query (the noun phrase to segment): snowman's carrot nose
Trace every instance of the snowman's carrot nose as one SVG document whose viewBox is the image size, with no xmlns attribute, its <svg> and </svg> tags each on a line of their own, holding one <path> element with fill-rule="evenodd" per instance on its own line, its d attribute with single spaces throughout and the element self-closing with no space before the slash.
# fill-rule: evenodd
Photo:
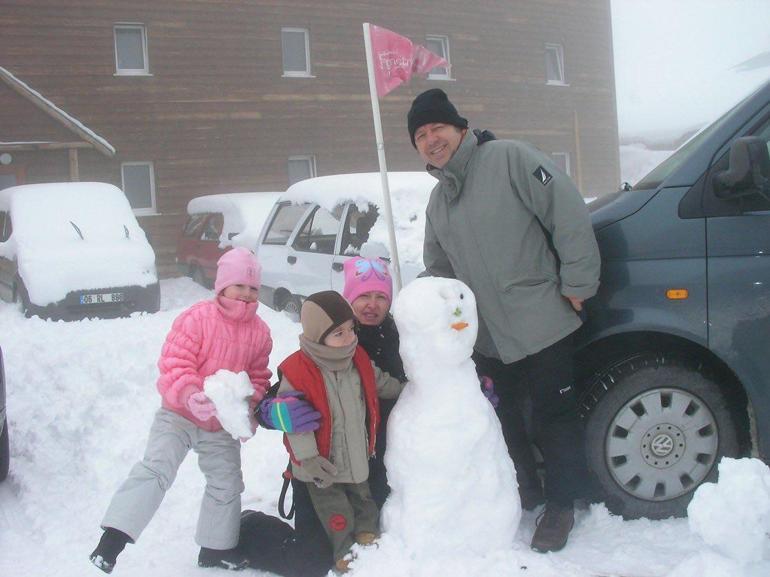
<svg viewBox="0 0 770 577">
<path fill-rule="evenodd" d="M 451 325 L 451 327 L 455 330 L 460 331 L 468 327 L 470 325 L 466 322 L 456 322 Z"/>
</svg>

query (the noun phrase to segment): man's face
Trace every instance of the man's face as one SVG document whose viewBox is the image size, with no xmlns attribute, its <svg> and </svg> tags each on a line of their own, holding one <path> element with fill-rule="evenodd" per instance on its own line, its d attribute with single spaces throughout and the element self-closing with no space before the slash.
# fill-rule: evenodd
<svg viewBox="0 0 770 577">
<path fill-rule="evenodd" d="M 467 130 L 453 125 L 441 123 L 430 123 L 419 127 L 415 133 L 415 145 L 423 161 L 437 168 L 443 168 L 451 158 L 459 146 Z"/>
</svg>

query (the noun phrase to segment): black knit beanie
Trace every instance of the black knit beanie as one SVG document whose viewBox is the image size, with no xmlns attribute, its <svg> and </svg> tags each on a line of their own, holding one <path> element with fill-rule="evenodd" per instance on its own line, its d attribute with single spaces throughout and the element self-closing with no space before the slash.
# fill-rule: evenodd
<svg viewBox="0 0 770 577">
<path fill-rule="evenodd" d="M 414 100 L 408 113 L 408 128 L 412 144 L 416 149 L 415 140 L 415 132 L 423 125 L 431 123 L 441 123 L 453 125 L 462 128 L 468 128 L 468 121 L 459 115 L 454 105 L 450 102 L 446 93 L 442 89 L 434 88 L 419 94 Z"/>
<path fill-rule="evenodd" d="M 350 305 L 344 297 L 336 291 L 329 290 L 311 294 L 304 302 L 301 309 L 300 318 L 304 335 L 313 342 L 322 343 L 328 334 L 347 321 L 354 319 L 354 314 Z"/>
</svg>

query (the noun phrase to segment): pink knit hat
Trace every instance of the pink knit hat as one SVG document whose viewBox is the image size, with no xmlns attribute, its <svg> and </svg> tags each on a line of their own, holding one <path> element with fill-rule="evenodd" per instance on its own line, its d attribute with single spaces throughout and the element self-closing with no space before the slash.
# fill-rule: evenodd
<svg viewBox="0 0 770 577">
<path fill-rule="evenodd" d="M 224 254 L 217 262 L 217 273 L 214 288 L 217 295 L 223 290 L 229 286 L 239 284 L 247 285 L 254 288 L 259 289 L 261 284 L 261 265 L 254 254 L 244 247 L 235 247 Z"/>
<path fill-rule="evenodd" d="M 373 258 L 369 259 L 358 256 L 347 260 L 344 264 L 345 285 L 343 291 L 343 295 L 350 304 L 362 294 L 375 291 L 385 294 L 389 302 L 392 301 L 392 278 L 385 262 L 379 258 Z"/>
</svg>

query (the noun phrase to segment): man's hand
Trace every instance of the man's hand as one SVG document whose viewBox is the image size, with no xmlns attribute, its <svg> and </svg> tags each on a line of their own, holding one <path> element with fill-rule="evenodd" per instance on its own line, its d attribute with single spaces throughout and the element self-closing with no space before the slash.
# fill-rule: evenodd
<svg viewBox="0 0 770 577">
<path fill-rule="evenodd" d="M 564 297 L 568 300 L 575 311 L 578 312 L 582 311 L 584 299 L 576 297 L 566 296 Z"/>
</svg>

